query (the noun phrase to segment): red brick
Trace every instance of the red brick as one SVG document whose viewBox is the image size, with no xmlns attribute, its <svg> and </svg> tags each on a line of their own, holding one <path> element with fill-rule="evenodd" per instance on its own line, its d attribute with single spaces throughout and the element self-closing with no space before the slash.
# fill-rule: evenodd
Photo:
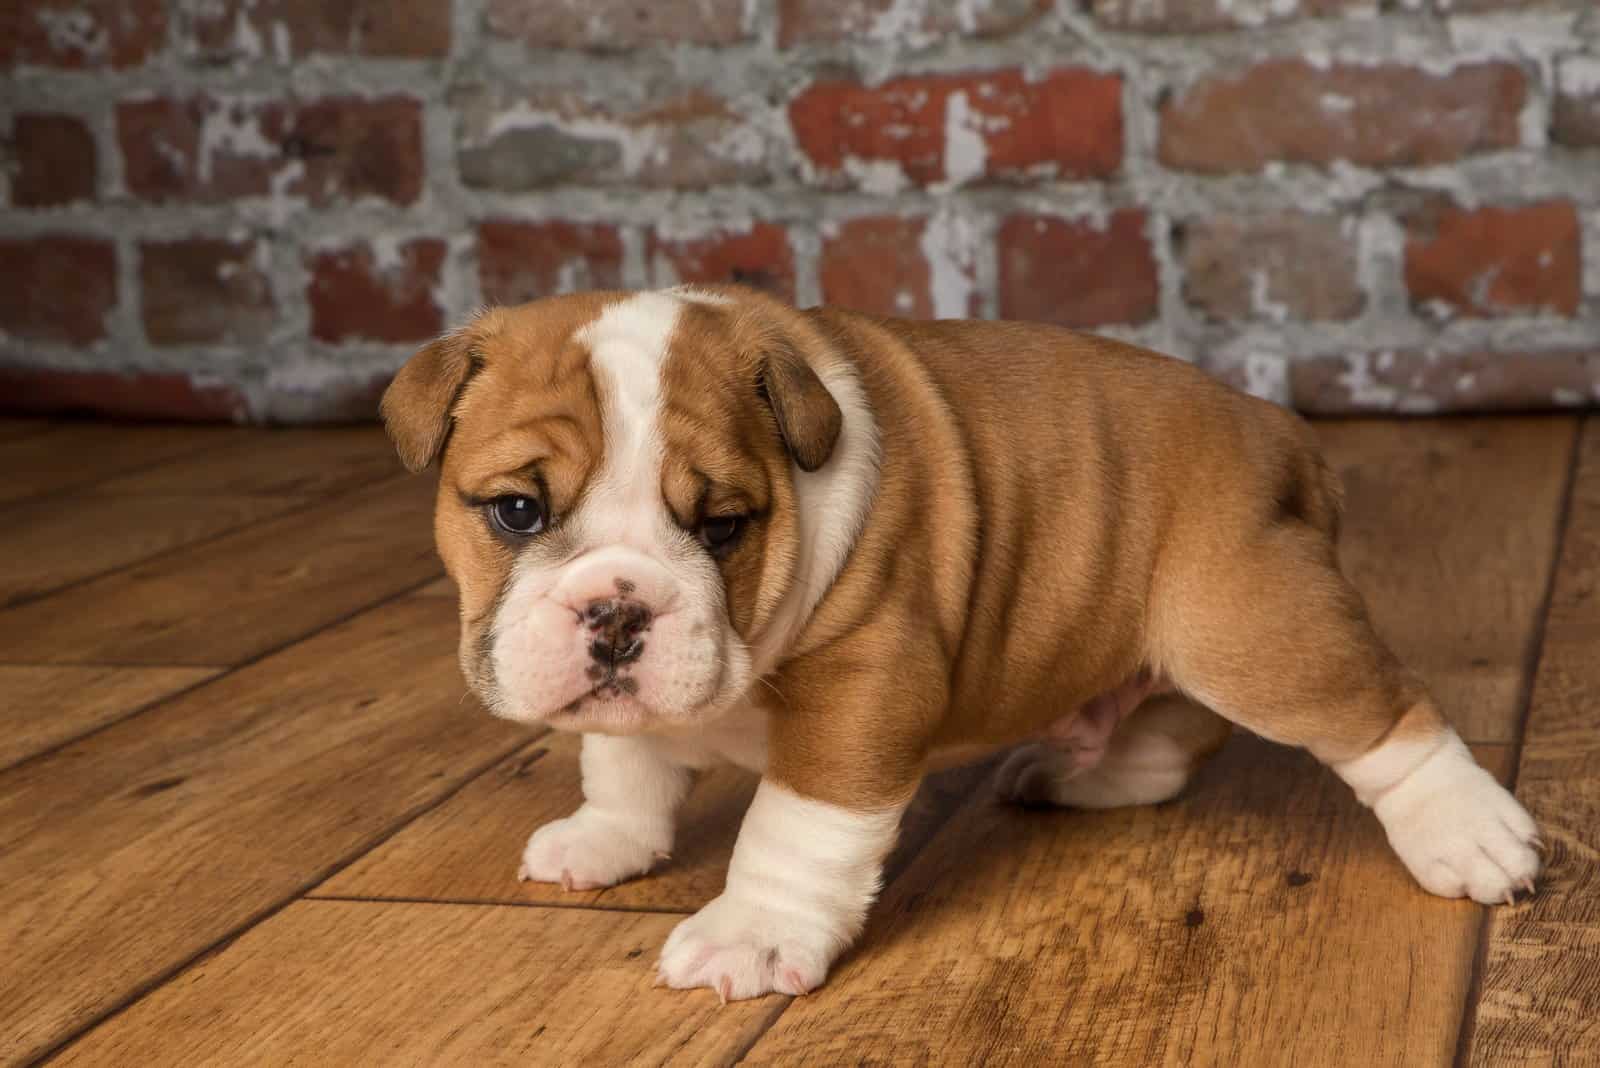
<svg viewBox="0 0 1600 1068">
<path fill-rule="evenodd" d="M 182 33 L 188 52 L 209 63 L 268 58 L 283 63 L 313 55 L 357 55 L 414 58 L 440 57 L 448 54 L 451 38 L 451 0 L 342 0 L 336 4 L 321 0 L 214 0 L 187 11 Z"/>
<path fill-rule="evenodd" d="M 819 265 L 822 303 L 884 316 L 927 319 L 936 315 L 932 273 L 923 243 L 930 223 L 922 218 L 866 217 L 825 227 Z M 955 314 L 976 315 L 979 310 L 975 286 L 969 290 L 965 309 L 945 309 Z M 969 263 L 966 281 L 971 282 Z"/>
<path fill-rule="evenodd" d="M 977 4 L 950 5 L 940 0 L 924 0 L 908 8 L 904 0 L 779 0 L 779 43 L 782 48 L 805 42 L 831 42 L 863 39 L 903 44 L 909 41 L 920 44 L 955 35 L 986 37 L 1015 32 L 1030 23 L 1050 8 L 1050 0 L 986 0 Z"/>
<path fill-rule="evenodd" d="M 1072 221 L 1029 215 L 1014 215 L 1004 220 L 999 233 L 999 304 L 1001 317 L 1079 326 L 1145 322 L 1156 316 L 1159 300 L 1157 267 L 1146 235 L 1146 215 L 1141 211 L 1130 210 L 1113 213 L 1102 228 L 1091 221 Z"/>
<path fill-rule="evenodd" d="M 14 119 L 12 137 L 16 166 L 11 187 L 11 202 L 22 207 L 56 206 L 96 198 L 97 157 L 93 136 L 84 122 L 72 116 L 53 114 L 19 114 Z"/>
<path fill-rule="evenodd" d="M 794 299 L 795 267 L 786 229 L 782 225 L 762 223 L 741 232 L 727 232 L 689 239 L 665 239 L 651 231 L 648 242 L 648 254 L 656 286 L 668 286 L 680 283 L 737 283 L 768 291 L 790 301 Z"/>
<path fill-rule="evenodd" d="M 370 244 L 317 253 L 309 258 L 310 282 L 307 292 L 311 310 L 311 332 L 316 339 L 333 342 L 352 340 L 403 342 L 427 339 L 443 331 L 444 312 L 434 296 L 447 250 L 444 240 L 421 237 L 396 245 L 383 263 Z"/>
<path fill-rule="evenodd" d="M 478 253 L 480 284 L 485 301 L 502 305 L 515 305 L 558 293 L 594 289 L 614 289 L 622 287 L 623 244 L 616 226 L 559 222 L 534 222 L 492 221 L 481 224 L 478 230 Z"/>
<path fill-rule="evenodd" d="M 197 96 L 126 100 L 117 107 L 117 124 L 128 189 L 141 199 L 214 201 L 279 193 L 302 197 L 319 206 L 372 195 L 401 204 L 414 202 L 420 193 L 423 168 L 420 102 L 410 97 L 337 97 L 306 101 L 268 98 Z"/>
<path fill-rule="evenodd" d="M 143 63 L 161 49 L 166 35 L 166 5 L 163 0 L 6 0 L 0 7 L 0 66 L 27 65 L 68 68 L 130 67 Z"/>
<path fill-rule="evenodd" d="M 1191 222 L 1182 231 L 1181 252 L 1186 300 L 1220 320 L 1344 320 L 1359 314 L 1365 301 L 1357 274 L 1356 233 L 1349 221 L 1330 216 L 1285 213 L 1255 217 L 1220 216 Z"/>
<path fill-rule="evenodd" d="M 748 37 L 744 22 L 745 0 L 537 0 L 490 0 L 486 14 L 487 27 L 491 34 L 519 39 L 532 47 L 621 51 L 663 43 L 729 44 Z"/>
<path fill-rule="evenodd" d="M 1254 4 L 1237 0 L 1091 0 L 1095 21 L 1114 29 L 1141 32 L 1168 33 L 1189 33 L 1252 27 L 1309 18 L 1336 17 L 1355 13 L 1374 14 L 1379 10 L 1378 0 L 1291 0 L 1287 4 L 1274 0 L 1258 0 Z"/>
<path fill-rule="evenodd" d="M 143 323 L 148 340 L 157 345 L 258 342 L 266 339 L 277 316 L 269 278 L 259 262 L 263 249 L 256 243 L 201 238 L 167 242 L 147 242 L 140 245 L 140 266 Z"/>
<path fill-rule="evenodd" d="M 1588 57 L 1575 57 L 1563 61 L 1558 68 L 1557 91 L 1552 108 L 1552 139 L 1557 143 L 1573 147 L 1600 147 L 1600 59 Z"/>
<path fill-rule="evenodd" d="M 1405 257 L 1405 282 L 1415 306 L 1441 302 L 1451 314 L 1480 317 L 1526 314 L 1576 315 L 1581 293 L 1581 239 L 1578 215 L 1571 202 L 1549 201 L 1521 207 L 1465 209 L 1438 205 L 1409 220 Z"/>
<path fill-rule="evenodd" d="M 895 165 L 910 183 L 924 185 L 950 180 L 1106 176 L 1121 166 L 1123 147 L 1120 77 L 1082 69 L 1058 69 L 1031 83 L 1016 69 L 973 74 L 908 76 L 871 87 L 855 81 L 815 81 L 790 103 L 789 116 L 799 147 L 824 178 L 836 178 L 862 163 Z M 946 131 L 954 127 L 965 131 L 953 146 Z"/>
<path fill-rule="evenodd" d="M 618 99 L 595 99 L 575 92 L 512 96 L 493 91 L 468 90 L 452 97 L 458 113 L 458 164 L 465 185 L 517 193 L 562 184 L 594 185 L 634 184 L 678 188 L 759 181 L 766 177 L 765 146 L 761 134 L 722 100 L 695 90 L 634 107 Z M 508 115 L 516 118 L 502 130 L 496 128 Z"/>
<path fill-rule="evenodd" d="M 1209 173 L 1258 170 L 1272 161 L 1326 165 L 1339 159 L 1370 166 L 1445 164 L 1474 152 L 1514 147 L 1519 144 L 1519 116 L 1528 90 L 1523 72 L 1514 64 L 1498 62 L 1467 65 L 1440 76 L 1402 65 L 1316 67 L 1299 60 L 1272 60 L 1238 73 L 1207 77 L 1161 108 L 1159 151 L 1162 162 L 1171 167 Z"/>
<path fill-rule="evenodd" d="M 241 421 L 247 408 L 241 394 L 227 386 L 199 385 L 188 376 L 176 373 L 83 371 L 30 367 L 0 367 L 0 410 L 38 414 L 87 414 L 125 418 L 197 421 Z"/>
<path fill-rule="evenodd" d="M 0 331 L 19 340 L 84 345 L 106 337 L 106 318 L 117 302 L 116 253 L 110 241 L 64 236 L 53 236 L 28 239 L 0 239 L 0 278 L 7 280 L 0 288 Z"/>
<path fill-rule="evenodd" d="M 1592 350 L 1577 350 L 1435 353 L 1412 351 L 1382 352 L 1297 359 L 1289 363 L 1291 405 L 1306 413 L 1339 415 L 1388 411 L 1433 412 L 1552 409 L 1591 405 L 1600 400 L 1600 355 Z"/>
</svg>

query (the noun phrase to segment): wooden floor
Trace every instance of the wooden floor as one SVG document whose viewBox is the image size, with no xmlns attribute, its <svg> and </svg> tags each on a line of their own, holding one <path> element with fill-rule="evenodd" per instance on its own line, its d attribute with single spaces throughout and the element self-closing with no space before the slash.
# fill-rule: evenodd
<svg viewBox="0 0 1600 1068">
<path fill-rule="evenodd" d="M 718 892 L 750 780 L 713 774 L 696 790 L 673 862 L 656 876 L 603 892 L 567 893 L 514 879 L 526 834 L 578 805 L 577 742 L 493 721 L 466 698 L 456 670 L 454 603 L 432 550 L 428 481 L 404 478 L 377 432 L 237 430 L 0 422 L 0 1062 L 97 1065 L 799 1063 L 1378 1065 L 1569 1063 L 1600 1059 L 1600 419 L 1540 418 L 1322 424 L 1319 429 L 1349 492 L 1346 562 L 1390 641 L 1431 683 L 1480 757 L 1536 813 L 1550 847 L 1550 870 L 1533 901 L 1492 911 L 1424 895 L 1386 847 L 1378 824 L 1334 778 L 1305 756 L 1240 734 L 1179 802 L 1110 813 L 1019 811 L 994 804 L 981 767 L 942 776 L 923 792 L 863 942 L 816 995 L 719 1005 L 714 993 L 653 989 L 653 960 L 672 925 Z"/>
</svg>

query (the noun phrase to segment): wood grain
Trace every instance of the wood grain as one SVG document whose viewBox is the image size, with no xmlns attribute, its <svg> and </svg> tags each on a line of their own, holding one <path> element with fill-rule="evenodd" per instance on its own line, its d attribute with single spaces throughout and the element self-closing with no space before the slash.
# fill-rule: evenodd
<svg viewBox="0 0 1600 1068">
<path fill-rule="evenodd" d="M 621 912 L 311 901 L 294 904 L 73 1045 L 55 1062 L 64 1065 L 151 1064 L 281 1065 L 286 1064 L 574 1065 L 729 1064 L 781 1007 L 781 1001 L 743 1002 L 722 1008 L 708 991 L 689 994 L 652 987 L 654 956 L 678 916 Z"/>
<path fill-rule="evenodd" d="M 253 522 L 257 522 L 299 506 L 302 498 L 205 494 L 112 495 L 97 488 L 92 493 L 72 494 L 21 503 L 9 510 L 0 532 L 0 606 L 7 606 Z"/>
<path fill-rule="evenodd" d="M 400 475 L 402 470 L 393 448 L 381 430 L 374 427 L 282 430 L 233 430 L 220 443 L 220 448 L 178 458 L 130 475 L 111 479 L 98 487 L 107 493 L 201 493 L 289 495 L 310 497 L 338 494 Z"/>
<path fill-rule="evenodd" d="M 30 666 L 0 665 L 0 768 L 8 767 L 20 760 L 117 719 L 167 695 L 189 687 L 216 674 L 214 669 L 178 668 L 119 668 L 99 666 Z"/>
<path fill-rule="evenodd" d="M 1477 906 L 1430 897 L 1420 890 L 1386 846 L 1380 827 L 1340 782 L 1305 755 L 1238 734 L 1183 798 L 1163 806 L 1106 812 L 1030 811 L 976 798 L 941 831 L 879 904 L 862 944 L 819 993 L 794 1002 L 748 1054 L 745 1063 L 1170 1064 L 1422 1065 L 1447 1063 L 1454 1045 L 1481 914 Z M 1505 747 L 1478 748 L 1479 759 L 1503 772 Z"/>
<path fill-rule="evenodd" d="M 25 436 L 30 436 L 51 428 L 53 424 L 47 420 L 29 418 L 9 417 L 0 419 L 0 441 L 6 441 Z"/>
<path fill-rule="evenodd" d="M 440 597 L 457 598 L 458 590 L 453 580 L 446 575 L 434 582 L 427 585 L 416 591 L 416 596 Z"/>
<path fill-rule="evenodd" d="M 729 767 L 706 773 L 696 784 L 682 814 L 672 858 L 647 876 L 605 890 L 566 892 L 551 884 L 518 882 L 515 876 L 523 846 L 534 828 L 572 813 L 582 801 L 578 759 L 580 737 L 555 732 L 540 739 L 474 781 L 445 803 L 313 891 L 316 896 L 644 909 L 692 913 L 720 893 L 740 823 L 754 793 L 756 776 Z M 926 784 L 906 816 L 900 849 L 888 865 L 891 878 L 986 775 L 982 767 L 943 773 Z"/>
<path fill-rule="evenodd" d="M 442 620 L 423 602 L 403 599 L 0 776 L 0 944 L 7 946 L 0 981 L 0 1047 L 7 1060 L 25 1060 L 48 1048 L 216 942 L 310 886 L 522 743 L 522 735 L 464 702 L 454 663 L 453 620 Z"/>
<path fill-rule="evenodd" d="M 63 423 L 41 433 L 0 441 L 0 504 L 52 492 L 64 492 L 184 454 L 221 446 L 241 431 L 219 427 L 136 426 L 96 423 Z"/>
<path fill-rule="evenodd" d="M 1445 711 L 1468 741 L 1505 742 L 1515 740 L 1542 607 L 1552 569 L 1560 502 L 1576 428 L 1574 418 L 1485 418 L 1447 420 L 1322 422 L 1316 429 L 1347 490 L 1347 513 L 1341 555 L 1346 572 L 1367 597 L 1377 628 L 1401 658 L 1427 681 Z"/>
<path fill-rule="evenodd" d="M 86 582 L 62 593 L 0 612 L 0 655 L 13 662 L 226 665 L 241 662 L 429 579 L 441 569 L 432 547 L 431 519 L 432 489 L 427 480 L 400 478 L 381 483 L 312 509 L 256 524 L 214 539 L 194 549 Z"/>
<path fill-rule="evenodd" d="M 1537 819 L 1552 851 L 1537 896 L 1523 907 L 1493 913 L 1470 1057 L 1478 1065 L 1568 1064 L 1593 1063 L 1600 1057 L 1600 424 L 1591 418 L 1585 429 L 1573 494 L 1522 751 L 1516 792 Z"/>
</svg>

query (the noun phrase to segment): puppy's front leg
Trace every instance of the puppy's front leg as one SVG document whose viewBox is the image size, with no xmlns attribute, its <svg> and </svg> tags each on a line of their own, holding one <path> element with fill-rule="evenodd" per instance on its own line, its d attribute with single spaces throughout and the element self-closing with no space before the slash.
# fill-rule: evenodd
<svg viewBox="0 0 1600 1068">
<path fill-rule="evenodd" d="M 875 807 L 851 808 L 808 797 L 770 777 L 764 778 L 742 825 L 723 894 L 676 927 L 665 944 L 658 967 L 662 980 L 674 988 L 710 987 L 725 1001 L 759 996 L 769 992 L 803 994 L 821 985 L 833 961 L 854 941 L 880 888 L 883 864 L 893 845 L 906 801 Z"/>
<path fill-rule="evenodd" d="M 671 852 L 677 811 L 692 784 L 692 770 L 669 759 L 658 743 L 650 738 L 585 734 L 580 751 L 584 802 L 572 816 L 549 823 L 535 831 L 524 850 L 519 879 L 559 883 L 569 891 L 605 888 L 644 873 Z"/>
</svg>

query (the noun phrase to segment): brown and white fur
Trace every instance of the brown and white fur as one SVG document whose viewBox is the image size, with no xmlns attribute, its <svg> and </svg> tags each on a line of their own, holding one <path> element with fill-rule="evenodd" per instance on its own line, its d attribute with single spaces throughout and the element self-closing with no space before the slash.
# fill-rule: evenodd
<svg viewBox="0 0 1600 1068">
<path fill-rule="evenodd" d="M 1417 681 L 1379 641 L 1335 558 L 1340 492 L 1305 423 L 1286 411 L 1226 388 L 1185 364 L 1109 340 L 1022 323 L 891 321 L 825 308 L 803 313 L 757 293 L 730 288 L 569 295 L 487 312 L 409 361 L 384 398 L 384 417 L 407 466 L 442 461 L 435 530 L 440 551 L 461 592 L 461 664 L 471 687 L 497 716 L 583 733 L 583 806 L 533 833 L 522 856 L 520 877 L 591 889 L 645 874 L 672 850 L 675 815 L 697 770 L 725 760 L 762 774 L 720 896 L 674 930 L 660 955 L 659 975 L 673 987 L 712 987 L 725 999 L 813 990 L 862 928 L 905 807 L 928 769 L 1021 745 L 999 772 L 1000 789 L 1013 798 L 1103 808 L 1172 798 L 1234 725 L 1314 753 L 1374 809 L 1402 861 L 1433 894 L 1505 902 L 1539 872 L 1533 820 L 1475 761 Z M 544 521 L 527 535 L 496 525 L 500 508 Z"/>
</svg>

